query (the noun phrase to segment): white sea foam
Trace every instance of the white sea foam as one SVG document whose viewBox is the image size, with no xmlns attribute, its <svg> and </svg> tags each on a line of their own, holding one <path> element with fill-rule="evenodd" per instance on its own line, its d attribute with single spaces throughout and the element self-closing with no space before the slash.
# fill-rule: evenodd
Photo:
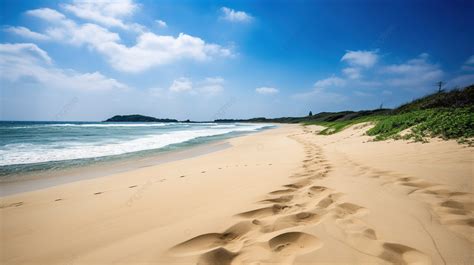
<svg viewBox="0 0 474 265">
<path fill-rule="evenodd" d="M 42 127 L 159 127 L 176 124 L 177 123 L 160 123 L 138 124 L 134 124 L 124 123 L 116 124 L 118 123 L 106 124 L 70 124 L 64 123 L 66 124 L 35 124 L 23 126 L 10 127 L 8 128 L 15 129 L 37 128 Z"/>
<path fill-rule="evenodd" d="M 192 129 L 168 131 L 163 133 L 158 134 L 141 136 L 134 139 L 104 139 L 103 141 L 91 143 L 86 141 L 64 142 L 60 142 L 45 144 L 35 144 L 23 143 L 11 144 L 4 146 L 0 149 L 0 166 L 21 164 L 25 164 L 67 160 L 78 159 L 92 158 L 117 155 L 147 150 L 158 149 L 174 144 L 186 142 L 197 138 L 222 135 L 234 132 L 249 132 L 258 130 L 267 126 L 263 125 L 251 124 L 253 125 L 217 125 L 204 127 L 197 127 Z"/>
</svg>

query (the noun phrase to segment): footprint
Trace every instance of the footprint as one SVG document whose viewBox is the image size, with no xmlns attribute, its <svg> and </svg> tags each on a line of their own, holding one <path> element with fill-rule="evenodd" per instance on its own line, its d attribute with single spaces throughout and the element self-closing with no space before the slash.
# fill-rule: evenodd
<svg viewBox="0 0 474 265">
<path fill-rule="evenodd" d="M 274 195 L 281 195 L 291 193 L 295 191 L 294 189 L 281 189 L 283 190 L 279 190 L 273 191 L 267 194 Z"/>
<path fill-rule="evenodd" d="M 3 208 L 16 207 L 22 206 L 24 203 L 22 202 L 17 202 L 15 203 L 5 204 L 0 206 L 0 208 Z"/>
<path fill-rule="evenodd" d="M 418 264 L 422 265 L 427 264 L 431 264 L 430 258 L 421 252 L 415 249 L 401 244 L 393 243 L 383 243 L 382 248 L 383 246 L 383 252 L 378 256 L 382 259 L 395 264 Z"/>
<path fill-rule="evenodd" d="M 223 248 L 219 248 L 204 254 L 200 256 L 198 260 L 197 265 L 231 265 L 233 261 L 238 254 L 227 250 Z"/>
<path fill-rule="evenodd" d="M 233 235 L 226 235 L 218 233 L 210 233 L 197 236 L 177 245 L 170 249 L 170 252 L 176 255 L 193 255 L 205 253 L 205 252 L 219 248 L 225 245 L 228 241 L 232 240 Z"/>
<path fill-rule="evenodd" d="M 346 202 L 344 203 L 338 204 L 336 207 L 336 215 L 340 218 L 344 218 L 351 215 L 355 216 L 359 216 L 364 215 L 368 213 L 368 209 L 358 205 Z"/>
<path fill-rule="evenodd" d="M 299 255 L 309 253 L 322 247 L 323 243 L 316 237 L 312 235 L 306 233 L 300 232 L 288 232 L 277 236 L 269 240 L 268 244 L 271 250 L 275 253 L 286 256 L 293 255 Z"/>
<path fill-rule="evenodd" d="M 240 248 L 239 246 L 243 242 L 238 242 L 242 237 L 253 230 L 259 229 L 259 222 L 249 221 L 242 221 L 232 226 L 222 233 L 210 233 L 197 236 L 184 242 L 177 245 L 170 249 L 170 252 L 176 255 L 193 255 L 200 254 L 217 249 L 222 247 L 226 247 L 228 249 L 236 248 Z"/>
<path fill-rule="evenodd" d="M 419 189 L 423 189 L 435 186 L 437 186 L 437 184 L 435 184 L 428 182 L 420 180 L 416 180 L 418 181 L 411 181 L 403 183 L 402 184 L 402 185 L 412 187 Z"/>
<path fill-rule="evenodd" d="M 315 205 L 319 208 L 323 208 L 323 209 L 327 208 L 337 201 L 343 194 L 341 193 L 334 193 L 329 195 L 317 203 L 319 204 Z"/>
<path fill-rule="evenodd" d="M 266 233 L 272 232 L 289 228 L 292 228 L 300 226 L 315 225 L 320 223 L 325 214 L 326 213 L 318 214 L 313 212 L 309 212 L 303 211 L 305 212 L 301 212 L 276 219 L 273 225 L 267 226 L 262 229 L 263 232 Z"/>
<path fill-rule="evenodd" d="M 474 211 L 474 203 L 472 202 L 463 202 L 455 200 L 450 199 L 445 201 L 440 204 L 443 207 L 451 208 L 455 209 L 464 210 Z"/>
<path fill-rule="evenodd" d="M 280 213 L 289 211 L 292 207 L 292 206 L 281 204 L 274 204 L 274 205 L 249 211 L 238 214 L 236 215 L 238 216 L 246 218 L 264 218 L 266 217 L 275 215 Z"/>
<path fill-rule="evenodd" d="M 276 197 L 278 198 L 266 199 L 259 202 L 268 203 L 284 203 L 289 202 L 295 197 L 292 195 L 283 195 L 285 196 Z"/>
<path fill-rule="evenodd" d="M 284 187 L 296 189 L 300 189 L 309 185 L 312 184 L 312 181 L 308 179 L 306 179 L 290 184 L 284 185 Z"/>
<path fill-rule="evenodd" d="M 362 234 L 366 237 L 370 239 L 375 240 L 377 239 L 377 236 L 375 230 L 370 228 L 368 228 L 364 230 Z"/>
<path fill-rule="evenodd" d="M 329 189 L 327 187 L 319 186 L 311 186 L 310 189 L 310 191 L 315 192 L 323 192 Z"/>
</svg>

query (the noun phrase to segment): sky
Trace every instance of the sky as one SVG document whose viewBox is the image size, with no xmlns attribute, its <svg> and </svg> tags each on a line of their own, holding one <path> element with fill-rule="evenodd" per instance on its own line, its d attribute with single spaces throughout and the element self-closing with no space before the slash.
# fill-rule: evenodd
<svg viewBox="0 0 474 265">
<path fill-rule="evenodd" d="M 437 90 L 437 81 L 445 81 L 447 90 L 474 83 L 474 1 L 396 0 L 274 1 L 163 1 L 141 0 L 105 1 L 32 1 L 0 0 L 0 120 L 55 121 L 101 121 L 118 114 L 140 114 L 163 118 L 189 119 L 202 121 L 227 118 L 303 116 L 313 112 L 372 109 L 380 107 L 394 107 Z"/>
</svg>

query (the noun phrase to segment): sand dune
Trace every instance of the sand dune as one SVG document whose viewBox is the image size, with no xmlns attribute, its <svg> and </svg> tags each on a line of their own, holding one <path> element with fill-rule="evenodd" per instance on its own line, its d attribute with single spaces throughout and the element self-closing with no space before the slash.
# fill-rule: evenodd
<svg viewBox="0 0 474 265">
<path fill-rule="evenodd" d="M 332 136 L 319 136 L 313 133 L 321 128 L 295 125 L 229 140 L 233 147 L 203 156 L 101 178 L 77 182 L 38 191 L 2 198 L 2 242 L 7 242 L 2 249 L 2 261 L 6 264 L 44 263 L 59 264 L 274 264 L 472 264 L 474 247 L 473 212 L 473 150 L 451 142 L 434 141 L 428 144 L 398 142 L 372 142 L 364 133 L 367 127 L 354 127 Z M 51 244 L 41 244 L 47 238 Z"/>
</svg>

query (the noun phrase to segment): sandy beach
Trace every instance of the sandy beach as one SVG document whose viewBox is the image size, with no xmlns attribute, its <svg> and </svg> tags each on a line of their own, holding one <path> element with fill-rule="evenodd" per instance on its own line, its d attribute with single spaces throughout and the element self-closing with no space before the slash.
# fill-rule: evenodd
<svg viewBox="0 0 474 265">
<path fill-rule="evenodd" d="M 398 141 L 375 142 L 363 134 L 368 127 L 359 125 L 330 136 L 322 136 L 315 134 L 323 127 L 294 125 L 283 125 L 274 129 L 226 140 L 230 147 L 193 157 L 64 184 L 4 197 L 0 199 L 1 235 L 1 264 L 257 264 L 472 264 L 474 260 L 473 200 L 474 149 L 449 141 L 433 140 L 427 144 Z"/>
</svg>

